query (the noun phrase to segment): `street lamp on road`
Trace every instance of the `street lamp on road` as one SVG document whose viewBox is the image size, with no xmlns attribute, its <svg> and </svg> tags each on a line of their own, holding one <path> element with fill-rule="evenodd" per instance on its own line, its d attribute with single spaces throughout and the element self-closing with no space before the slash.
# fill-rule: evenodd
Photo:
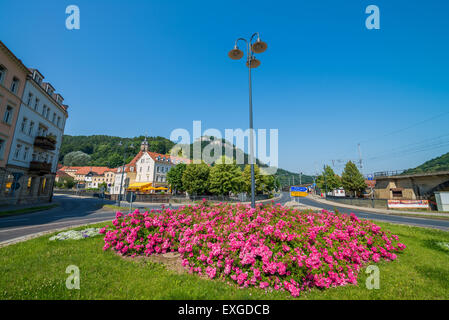
<svg viewBox="0 0 449 320">
<path fill-rule="evenodd" d="M 134 147 L 132 143 L 128 146 L 129 145 L 125 145 L 123 157 L 122 173 L 121 177 L 120 188 L 119 194 L 117 198 L 117 206 L 120 207 L 120 205 L 122 194 L 122 189 L 124 174 L 126 173 L 124 173 L 126 161 L 126 154 L 127 148 L 131 148 L 132 149 Z M 118 145 L 119 146 L 121 147 L 122 146 L 122 142 L 120 141 Z"/>
<path fill-rule="evenodd" d="M 241 59 L 244 55 L 243 51 L 239 49 L 237 45 L 238 41 L 243 41 L 246 43 L 246 47 L 247 59 L 246 64 L 249 70 L 249 114 L 250 136 L 250 155 L 251 177 L 251 207 L 255 209 L 255 189 L 254 166 L 254 152 L 253 129 L 253 122 L 252 99 L 251 70 L 252 68 L 256 68 L 260 65 L 260 61 L 255 58 L 254 53 L 260 53 L 264 52 L 267 48 L 267 44 L 260 40 L 259 33 L 255 33 L 250 37 L 249 41 L 243 38 L 238 38 L 235 42 L 234 48 L 229 51 L 228 55 L 231 59 L 236 60 Z M 256 35 L 257 39 L 253 42 Z"/>
</svg>

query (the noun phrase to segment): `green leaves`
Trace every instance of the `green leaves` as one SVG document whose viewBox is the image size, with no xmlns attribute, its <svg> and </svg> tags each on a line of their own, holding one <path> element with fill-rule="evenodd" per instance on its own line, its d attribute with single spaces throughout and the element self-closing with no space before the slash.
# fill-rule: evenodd
<svg viewBox="0 0 449 320">
<path fill-rule="evenodd" d="M 343 172 L 342 177 L 342 183 L 345 191 L 353 192 L 355 195 L 360 194 L 365 190 L 367 186 L 364 178 L 354 163 L 350 161 L 348 161 Z"/>
<path fill-rule="evenodd" d="M 336 175 L 332 168 L 329 166 L 325 166 L 324 171 L 321 175 L 317 177 L 317 186 L 322 190 L 331 191 L 339 188 L 343 185 L 342 184 L 340 177 Z"/>
<path fill-rule="evenodd" d="M 199 164 L 189 164 L 185 170 L 182 176 L 182 185 L 185 190 L 190 194 L 205 194 L 208 192 L 209 184 L 209 175 L 210 169 L 208 165 L 203 162 Z"/>
<path fill-rule="evenodd" d="M 209 191 L 214 194 L 221 195 L 227 195 L 231 192 L 234 193 L 238 193 L 243 190 L 244 182 L 241 170 L 235 163 L 232 159 L 227 158 L 223 156 L 215 165 L 210 171 L 209 184 Z"/>
<path fill-rule="evenodd" d="M 185 191 L 185 189 L 182 182 L 182 178 L 183 174 L 187 167 L 187 165 L 183 163 L 181 163 L 171 168 L 167 174 L 167 180 L 171 187 L 175 192 L 181 192 Z"/>
</svg>

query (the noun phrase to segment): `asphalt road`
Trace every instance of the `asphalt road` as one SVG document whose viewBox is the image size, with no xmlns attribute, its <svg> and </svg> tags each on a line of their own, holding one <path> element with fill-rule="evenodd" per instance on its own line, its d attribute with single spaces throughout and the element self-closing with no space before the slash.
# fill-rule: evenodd
<svg viewBox="0 0 449 320">
<path fill-rule="evenodd" d="M 345 213 L 347 214 L 354 213 L 357 217 L 372 220 L 385 221 L 385 222 L 416 226 L 434 228 L 449 231 L 449 221 L 447 220 L 428 219 L 424 218 L 413 217 L 385 214 L 375 213 L 363 210 L 363 208 L 359 209 L 353 209 L 331 205 L 321 203 L 312 199 L 308 197 L 299 197 L 298 200 L 302 204 L 320 208 L 330 211 L 338 210 L 341 213 Z M 288 198 L 287 202 L 291 200 L 287 193 L 283 193 L 283 201 Z"/>
<path fill-rule="evenodd" d="M 0 218 L 0 243 L 24 236 L 56 229 L 77 225 L 98 222 L 115 218 L 115 210 L 110 210 L 100 209 L 103 203 L 99 198 L 82 198 L 63 195 L 55 195 L 53 198 L 54 202 L 60 204 L 59 206 L 45 211 L 17 215 Z M 103 202 L 112 204 L 115 202 L 106 200 Z M 149 208 L 160 208 L 157 206 L 145 206 Z"/>
<path fill-rule="evenodd" d="M 113 219 L 115 216 L 115 210 L 110 210 L 100 209 L 103 202 L 97 198 L 81 198 L 62 195 L 54 195 L 54 202 L 60 203 L 60 206 L 49 210 L 38 212 L 0 218 L 0 243 L 21 237 L 52 230 L 62 228 L 83 224 L 98 222 Z M 449 230 L 449 221 L 381 214 L 368 212 L 361 209 L 356 210 L 335 206 L 320 203 L 310 198 L 299 198 L 299 201 L 304 204 L 332 211 L 336 209 L 342 213 L 355 213 L 359 218 L 384 221 L 386 222 Z M 279 202 L 284 203 L 291 200 L 288 193 L 283 193 Z M 160 208 L 160 206 L 152 205 L 148 205 L 147 208 Z M 114 202 L 105 200 L 105 204 Z"/>
</svg>

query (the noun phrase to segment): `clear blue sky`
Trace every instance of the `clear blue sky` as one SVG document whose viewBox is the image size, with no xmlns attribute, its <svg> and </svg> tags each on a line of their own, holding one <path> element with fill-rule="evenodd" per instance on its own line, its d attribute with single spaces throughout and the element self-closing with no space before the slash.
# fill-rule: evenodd
<svg viewBox="0 0 449 320">
<path fill-rule="evenodd" d="M 0 8 L 0 38 L 28 67 L 37 67 L 63 96 L 70 107 L 66 133 L 74 135 L 104 134 L 130 137 L 146 133 L 168 137 L 174 128 L 192 129 L 192 120 L 202 120 L 204 129 L 248 128 L 247 70 L 242 61 L 232 61 L 226 56 L 236 38 L 258 31 L 270 48 L 258 57 L 263 64 L 253 73 L 253 95 L 255 128 L 279 128 L 280 168 L 311 173 L 333 159 L 356 159 L 359 141 L 365 164 L 364 173 L 412 167 L 448 151 L 449 146 L 440 143 L 449 141 L 449 2 L 432 0 L 416 2 L 406 1 L 169 1 L 59 1 L 2 1 Z M 79 5 L 81 13 L 81 29 L 69 31 L 65 27 L 65 7 L 71 4 Z M 370 4 L 378 5 L 381 13 L 380 30 L 366 30 L 365 25 L 365 7 Z"/>
</svg>

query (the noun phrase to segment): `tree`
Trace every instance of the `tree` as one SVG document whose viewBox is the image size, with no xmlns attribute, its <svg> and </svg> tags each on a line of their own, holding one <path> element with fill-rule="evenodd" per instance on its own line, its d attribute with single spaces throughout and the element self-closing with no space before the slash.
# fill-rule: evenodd
<svg viewBox="0 0 449 320">
<path fill-rule="evenodd" d="M 208 190 L 208 185 L 209 175 L 210 169 L 208 165 L 203 162 L 199 164 L 189 164 L 185 170 L 182 176 L 182 184 L 185 190 L 190 194 L 198 195 L 199 194 L 206 194 Z"/>
<path fill-rule="evenodd" d="M 263 184 L 261 185 L 263 186 L 262 188 L 263 192 L 270 193 L 274 190 L 279 188 L 279 182 L 274 175 L 262 175 Z"/>
<path fill-rule="evenodd" d="M 345 190 L 354 193 L 354 195 L 361 194 L 365 190 L 367 186 L 364 178 L 354 163 L 350 161 L 348 161 L 342 174 L 342 183 Z"/>
<path fill-rule="evenodd" d="M 260 174 L 260 170 L 259 166 L 255 165 L 254 164 L 254 169 L 255 189 L 255 193 L 258 194 L 263 193 L 264 189 L 264 176 Z M 243 172 L 244 186 L 244 191 L 249 194 L 251 193 L 251 167 L 248 163 L 248 165 L 246 165 Z"/>
<path fill-rule="evenodd" d="M 91 157 L 87 154 L 81 151 L 74 151 L 65 155 L 63 161 L 65 166 L 85 166 L 89 164 L 91 159 Z"/>
<path fill-rule="evenodd" d="M 330 191 L 340 188 L 342 184 L 340 177 L 336 175 L 332 168 L 329 166 L 325 166 L 324 170 L 322 174 L 318 176 L 316 181 L 317 185 L 321 190 Z"/>
<path fill-rule="evenodd" d="M 209 191 L 214 194 L 221 195 L 228 195 L 230 192 L 235 193 L 240 193 L 243 189 L 243 178 L 242 174 L 241 169 L 237 166 L 235 161 L 229 158 L 223 156 L 215 162 L 215 164 L 210 171 L 209 180 Z"/>
<path fill-rule="evenodd" d="M 167 180 L 170 185 L 172 190 L 176 193 L 185 191 L 182 181 L 183 174 L 187 167 L 187 165 L 183 163 L 180 163 L 175 166 L 170 168 L 170 169 L 167 174 Z"/>
</svg>

